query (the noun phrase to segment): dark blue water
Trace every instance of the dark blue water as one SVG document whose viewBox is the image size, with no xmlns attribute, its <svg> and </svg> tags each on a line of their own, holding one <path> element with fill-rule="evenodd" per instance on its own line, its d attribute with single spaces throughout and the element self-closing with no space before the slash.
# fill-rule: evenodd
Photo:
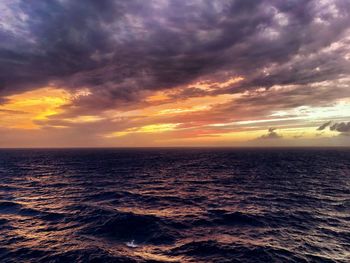
<svg viewBox="0 0 350 263">
<path fill-rule="evenodd" d="M 0 262 L 350 262 L 350 149 L 344 149 L 185 149 L 163 149 L 101 150 L 0 150 Z"/>
</svg>

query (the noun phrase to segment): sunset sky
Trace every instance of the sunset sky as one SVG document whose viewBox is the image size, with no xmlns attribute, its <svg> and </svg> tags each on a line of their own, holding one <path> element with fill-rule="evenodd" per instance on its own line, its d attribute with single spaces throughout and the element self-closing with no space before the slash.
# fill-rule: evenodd
<svg viewBox="0 0 350 263">
<path fill-rule="evenodd" d="M 112 1 L 102 0 L 53 0 L 47 1 L 3 0 L 0 6 L 0 147 L 116 147 L 171 146 L 350 146 L 350 0 L 189 0 Z"/>
</svg>

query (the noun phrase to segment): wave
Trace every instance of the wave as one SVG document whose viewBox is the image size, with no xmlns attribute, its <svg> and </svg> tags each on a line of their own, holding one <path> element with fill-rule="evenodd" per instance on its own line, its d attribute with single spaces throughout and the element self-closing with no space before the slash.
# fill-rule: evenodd
<svg viewBox="0 0 350 263">
<path fill-rule="evenodd" d="M 62 220 L 64 217 L 64 215 L 59 213 L 43 211 L 37 210 L 32 208 L 28 208 L 23 205 L 19 203 L 8 201 L 0 201 L 0 213 L 5 214 L 12 214 L 21 216 L 34 217 L 41 219 L 45 221 L 49 221 Z"/>
<path fill-rule="evenodd" d="M 292 262 L 296 263 L 303 262 L 317 262 L 321 263 L 326 262 L 332 263 L 336 261 L 329 258 L 315 255 L 302 255 L 302 254 L 278 247 L 266 246 L 260 246 L 248 244 L 224 244 L 211 240 L 206 241 L 197 241 L 186 243 L 171 250 L 171 255 L 189 255 L 201 262 L 208 258 L 213 262 L 239 262 L 243 263 L 247 262 L 264 262 L 268 263 L 273 262 Z"/>
<path fill-rule="evenodd" d="M 155 216 L 149 215 L 140 215 L 132 213 L 116 212 L 114 215 L 109 217 L 108 219 L 95 221 L 92 225 L 85 229 L 86 232 L 95 235 L 101 235 L 109 237 L 122 242 L 134 240 L 138 243 L 161 244 L 171 243 L 175 241 L 176 231 L 173 230 L 163 220 Z"/>
<path fill-rule="evenodd" d="M 54 250 L 42 249 L 38 249 L 20 248 L 16 249 L 3 251 L 0 250 L 0 254 L 6 254 L 6 258 L 17 258 L 23 262 L 31 262 L 29 259 L 36 258 L 35 262 L 42 263 L 56 263 L 71 262 L 80 263 L 93 262 L 97 263 L 99 262 L 114 263 L 118 262 L 123 263 L 140 263 L 142 260 L 137 260 L 127 256 L 123 255 L 115 255 L 111 253 L 106 250 L 99 248 L 93 248 L 73 249 L 66 251 L 62 252 L 58 252 Z M 5 263 L 10 262 L 14 262 L 10 259 L 6 260 L 0 256 L 1 262 Z"/>
<path fill-rule="evenodd" d="M 349 151 L 319 150 L 315 151 L 261 150 L 177 150 L 126 150 L 91 150 L 47 150 L 0 151 L 0 174 L 2 181 L 0 188 L 0 262 L 56 263 L 65 262 L 258 262 L 332 262 L 343 263 L 350 262 L 349 254 L 350 232 L 349 200 L 350 182 L 347 168 L 350 161 Z"/>
</svg>

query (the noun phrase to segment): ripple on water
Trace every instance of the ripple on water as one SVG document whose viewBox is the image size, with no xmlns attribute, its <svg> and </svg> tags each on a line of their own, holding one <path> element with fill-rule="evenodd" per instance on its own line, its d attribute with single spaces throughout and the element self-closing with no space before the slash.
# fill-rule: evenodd
<svg viewBox="0 0 350 263">
<path fill-rule="evenodd" d="M 322 149 L 258 149 L 233 150 L 229 149 L 189 149 L 87 150 L 0 150 L 0 236 L 0 262 L 345 262 L 350 262 L 349 187 L 350 150 Z"/>
</svg>

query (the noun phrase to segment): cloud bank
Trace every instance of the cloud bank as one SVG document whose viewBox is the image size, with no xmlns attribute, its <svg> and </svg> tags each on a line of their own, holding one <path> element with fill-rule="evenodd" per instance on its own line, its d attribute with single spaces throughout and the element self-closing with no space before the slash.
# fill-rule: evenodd
<svg viewBox="0 0 350 263">
<path fill-rule="evenodd" d="M 299 107 L 322 107 L 350 98 L 350 0 L 264 0 L 258 1 L 236 0 L 152 0 L 148 1 L 132 0 L 125 1 L 111 0 L 68 0 L 35 1 L 15 0 L 0 2 L 0 105 L 5 105 L 12 96 L 48 87 L 63 89 L 72 96 L 59 113 L 44 120 L 36 120 L 36 125 L 43 127 L 72 127 L 79 130 L 83 124 L 68 124 L 66 118 L 78 118 L 82 116 L 99 115 L 99 128 L 88 126 L 95 132 L 106 134 L 121 129 L 132 129 L 133 125 L 150 125 L 156 123 L 183 123 L 175 127 L 196 129 L 194 125 L 207 125 L 227 123 L 255 118 L 264 118 L 281 111 L 287 112 Z M 218 98 L 198 112 L 186 112 L 187 108 L 176 115 L 143 117 L 138 116 L 107 116 L 107 111 L 125 111 L 141 110 L 152 106 L 205 97 Z M 330 126 L 332 131 L 347 132 L 348 123 Z M 148 99 L 158 93 L 167 99 Z M 279 137 L 273 129 L 265 137 Z M 320 132 L 329 126 L 329 122 L 319 127 Z M 199 133 L 209 129 L 213 134 L 212 128 L 201 127 Z M 295 113 L 282 113 L 296 119 Z"/>
<path fill-rule="evenodd" d="M 163 1 L 109 1 L 55 1 L 32 3 L 25 1 L 2 2 L 2 10 L 5 15 L 1 20 L 0 73 L 0 88 L 3 95 L 46 85 L 59 85 L 69 89 L 86 87 L 92 90 L 92 98 L 80 103 L 87 103 L 92 107 L 94 101 L 102 100 L 105 107 L 115 107 L 114 101 L 131 101 L 138 100 L 144 90 L 170 89 L 198 78 L 207 79 L 221 79 L 228 75 L 244 76 L 246 80 L 237 87 L 219 92 L 237 92 L 237 90 L 291 84 L 308 84 L 328 80 L 334 80 L 349 72 L 349 61 L 345 57 L 349 49 L 349 39 L 344 37 L 349 27 L 350 17 L 350 2 L 345 0 L 323 1 L 246 1 L 242 0 L 230 1 Z"/>
</svg>

